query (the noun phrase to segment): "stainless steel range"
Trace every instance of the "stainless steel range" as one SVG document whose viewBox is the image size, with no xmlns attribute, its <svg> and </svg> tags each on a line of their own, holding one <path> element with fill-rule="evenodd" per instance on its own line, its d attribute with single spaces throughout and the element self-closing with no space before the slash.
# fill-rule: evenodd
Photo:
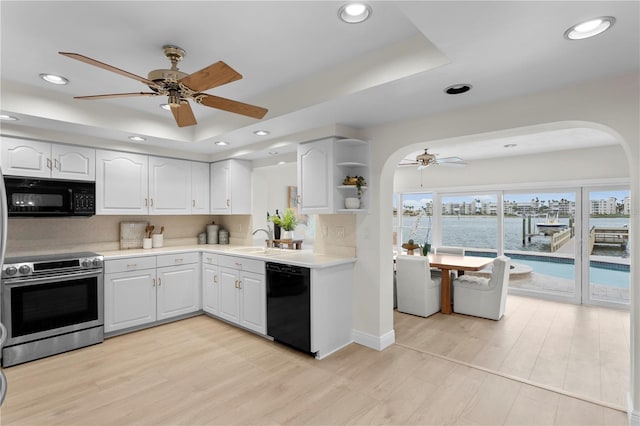
<svg viewBox="0 0 640 426">
<path fill-rule="evenodd" d="M 31 257 L 21 257 L 7 258 L 2 268 L 2 320 L 8 331 L 8 337 L 2 352 L 2 366 L 9 366 L 90 345 L 102 342 L 104 321 L 103 302 L 103 257 L 91 252 L 83 252 Z"/>
</svg>

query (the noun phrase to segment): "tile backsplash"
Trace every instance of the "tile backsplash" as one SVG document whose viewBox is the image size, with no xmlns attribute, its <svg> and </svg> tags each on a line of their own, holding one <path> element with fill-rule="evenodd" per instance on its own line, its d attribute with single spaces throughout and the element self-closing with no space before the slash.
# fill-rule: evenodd
<svg viewBox="0 0 640 426">
<path fill-rule="evenodd" d="M 217 216 L 203 215 L 176 215 L 174 216 L 94 216 L 87 218 L 80 217 L 58 218 L 12 218 L 8 220 L 7 257 L 37 254 L 42 253 L 80 251 L 97 251 L 118 250 L 120 246 L 120 222 L 127 221 L 146 221 L 155 226 L 157 232 L 164 225 L 164 246 L 191 244 L 197 244 L 197 235 L 205 231 L 206 225 L 217 219 Z"/>
</svg>

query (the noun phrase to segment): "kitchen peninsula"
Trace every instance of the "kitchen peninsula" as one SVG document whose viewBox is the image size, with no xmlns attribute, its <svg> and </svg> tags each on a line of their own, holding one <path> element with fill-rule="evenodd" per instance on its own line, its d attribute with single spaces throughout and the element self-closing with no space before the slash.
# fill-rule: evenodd
<svg viewBox="0 0 640 426">
<path fill-rule="evenodd" d="M 265 271 L 265 262 L 308 268 L 310 277 L 310 320 L 311 352 L 316 358 L 321 359 L 351 343 L 353 267 L 356 259 L 352 257 L 327 256 L 306 251 L 232 245 L 185 245 L 144 250 L 138 249 L 103 251 L 105 276 L 105 336 L 109 337 L 197 315 L 204 314 L 270 338 L 267 326 L 267 282 Z"/>
</svg>

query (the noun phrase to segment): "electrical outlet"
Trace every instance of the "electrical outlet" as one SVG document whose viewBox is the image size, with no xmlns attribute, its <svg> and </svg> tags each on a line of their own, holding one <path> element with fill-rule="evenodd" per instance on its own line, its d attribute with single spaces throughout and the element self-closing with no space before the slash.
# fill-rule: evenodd
<svg viewBox="0 0 640 426">
<path fill-rule="evenodd" d="M 322 228 L 322 233 L 323 237 L 328 238 L 329 234 L 329 230 L 327 225 L 323 225 Z"/>
<path fill-rule="evenodd" d="M 339 239 L 344 239 L 345 237 L 345 230 L 344 226 L 340 226 L 336 227 L 336 237 Z"/>
</svg>

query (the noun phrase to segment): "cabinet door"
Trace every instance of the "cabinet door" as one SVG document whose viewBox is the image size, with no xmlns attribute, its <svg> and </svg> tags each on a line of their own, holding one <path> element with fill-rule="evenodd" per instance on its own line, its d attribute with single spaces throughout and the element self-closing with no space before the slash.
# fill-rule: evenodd
<svg viewBox="0 0 640 426">
<path fill-rule="evenodd" d="M 208 214 L 210 209 L 209 200 L 210 196 L 209 192 L 210 182 L 210 178 L 209 163 L 191 162 L 191 214 Z"/>
<path fill-rule="evenodd" d="M 53 160 L 53 167 L 51 175 L 54 178 L 89 181 L 95 181 L 95 150 L 90 148 L 80 147 L 65 145 L 52 144 L 51 151 L 51 156 Z"/>
<path fill-rule="evenodd" d="M 298 145 L 298 173 L 299 199 L 299 209 L 300 213 L 332 213 L 333 209 L 332 197 L 334 184 L 333 179 L 333 171 L 332 167 L 333 159 L 333 140 L 323 140 L 319 141 L 306 143 Z"/>
<path fill-rule="evenodd" d="M 148 167 L 147 156 L 135 154 L 98 150 L 96 154 L 96 214 L 148 214 Z"/>
<path fill-rule="evenodd" d="M 52 164 L 50 156 L 51 154 L 51 143 L 31 141 L 2 137 L 2 152 L 1 161 L 3 174 L 8 175 L 47 178 L 51 177 L 51 170 Z"/>
<path fill-rule="evenodd" d="M 201 293 L 199 283 L 198 264 L 192 264 L 190 265 L 158 268 L 157 276 L 157 320 L 161 320 L 196 311 L 200 309 L 200 303 Z"/>
<path fill-rule="evenodd" d="M 227 161 L 229 162 L 229 181 L 231 205 L 231 214 L 251 214 L 251 161 L 232 159 Z"/>
<path fill-rule="evenodd" d="M 211 214 L 227 214 L 231 213 L 231 202 L 229 176 L 229 161 L 211 163 L 211 196 L 210 200 L 211 208 L 210 210 Z"/>
<path fill-rule="evenodd" d="M 266 296 L 265 275 L 248 272 L 241 272 L 240 276 L 241 300 L 241 320 L 240 325 L 246 328 L 262 334 L 266 334 Z"/>
<path fill-rule="evenodd" d="M 151 214 L 189 214 L 191 211 L 191 163 L 188 161 L 173 159 L 156 157 L 149 157 L 149 210 Z"/>
<path fill-rule="evenodd" d="M 156 269 L 149 269 L 140 271 L 105 274 L 105 332 L 119 330 L 152 322 L 156 320 Z"/>
<path fill-rule="evenodd" d="M 219 276 L 218 265 L 204 264 L 203 269 L 202 291 L 203 293 L 203 310 L 208 313 L 215 315 L 219 315 Z"/>
<path fill-rule="evenodd" d="M 219 267 L 219 316 L 231 322 L 238 324 L 240 323 L 240 307 L 239 296 L 240 294 L 238 280 L 238 270 L 223 267 Z"/>
</svg>

